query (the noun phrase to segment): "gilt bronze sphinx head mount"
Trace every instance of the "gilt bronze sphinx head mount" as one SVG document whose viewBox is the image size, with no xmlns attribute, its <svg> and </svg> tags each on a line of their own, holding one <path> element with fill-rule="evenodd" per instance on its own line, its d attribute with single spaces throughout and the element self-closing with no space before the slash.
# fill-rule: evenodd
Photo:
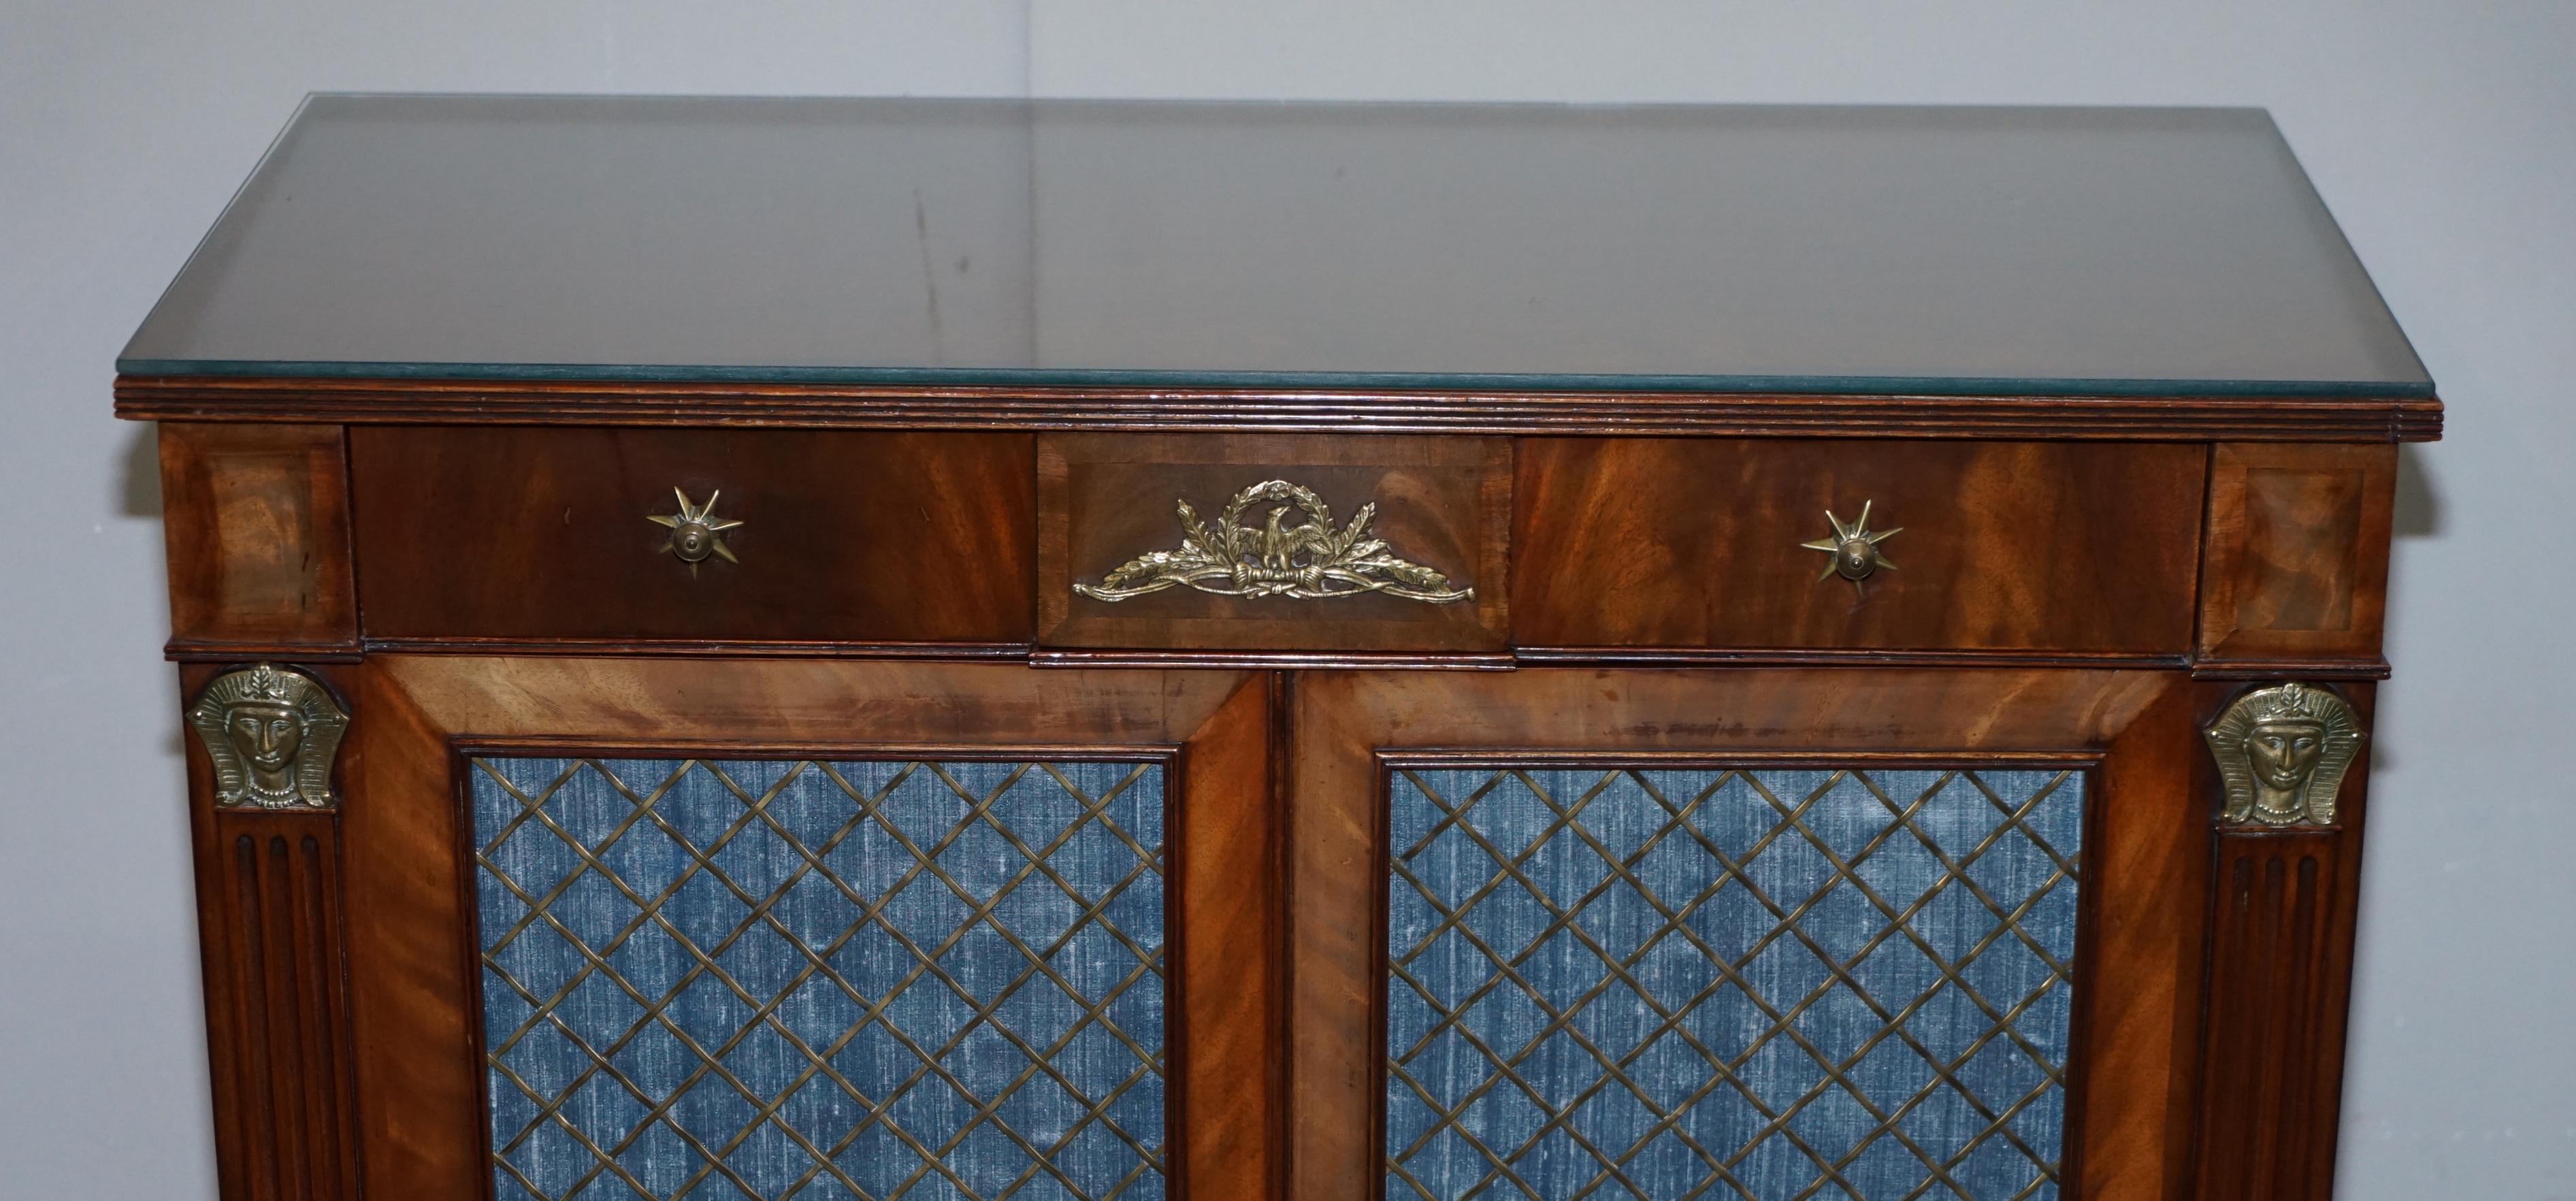
<svg viewBox="0 0 2576 1201">
<path fill-rule="evenodd" d="M 2261 826 L 2332 825 L 2337 819 L 2337 797 L 2342 779 L 2358 755 L 2364 737 L 2352 706 L 2330 691 L 2295 682 L 2250 691 L 2235 701 L 2205 733 L 2226 787 L 2225 816 L 2228 823 Z"/>
<path fill-rule="evenodd" d="M 304 672 L 264 663 L 218 676 L 201 691 L 187 714 L 213 765 L 219 808 L 330 809 L 338 802 L 331 786 L 331 770 L 349 718 L 326 688 Z"/>
</svg>

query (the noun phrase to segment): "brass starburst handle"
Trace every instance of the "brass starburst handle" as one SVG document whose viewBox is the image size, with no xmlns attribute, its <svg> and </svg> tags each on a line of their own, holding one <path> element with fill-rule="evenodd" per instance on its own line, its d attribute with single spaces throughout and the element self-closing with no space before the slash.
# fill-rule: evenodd
<svg viewBox="0 0 2576 1201">
<path fill-rule="evenodd" d="M 1846 524 L 1829 509 L 1825 515 L 1833 531 L 1833 537 L 1799 544 L 1803 548 L 1825 552 L 1833 557 L 1818 578 L 1820 582 L 1838 575 L 1854 584 L 1856 591 L 1860 591 L 1864 580 L 1880 568 L 1894 570 L 1897 566 L 1878 549 L 1878 544 L 1902 532 L 1902 527 L 1877 532 L 1868 529 L 1872 502 L 1867 500 L 1855 521 Z"/>
<path fill-rule="evenodd" d="M 712 512 L 722 492 L 712 492 L 704 504 L 694 504 L 683 490 L 674 488 L 679 510 L 673 515 L 648 514 L 646 520 L 670 529 L 671 533 L 661 549 L 687 564 L 693 577 L 698 574 L 699 565 L 712 555 L 731 563 L 740 563 L 722 537 L 723 532 L 742 526 L 743 521 L 718 519 Z"/>
</svg>

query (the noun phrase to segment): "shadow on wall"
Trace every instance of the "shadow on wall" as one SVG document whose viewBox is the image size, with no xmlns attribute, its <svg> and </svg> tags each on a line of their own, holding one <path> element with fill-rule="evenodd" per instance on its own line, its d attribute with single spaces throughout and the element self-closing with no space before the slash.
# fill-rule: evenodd
<svg viewBox="0 0 2576 1201">
<path fill-rule="evenodd" d="M 2432 537 L 2440 535 L 2445 514 L 2443 504 L 2431 478 L 2425 456 L 2424 443 L 2404 443 L 2399 446 L 2393 513 L 2393 531 L 2396 538 Z"/>
<path fill-rule="evenodd" d="M 157 423 L 127 422 L 128 432 L 119 469 L 110 473 L 117 492 L 116 509 L 122 516 L 158 519 L 163 515 L 157 444 Z"/>
<path fill-rule="evenodd" d="M 151 519 L 157 525 L 162 517 L 161 481 L 159 475 L 157 423 L 126 422 L 126 437 L 110 472 L 113 511 L 127 518 Z M 162 755 L 174 760 L 185 754 L 185 736 L 176 724 L 169 726 L 159 744 Z M 154 584 L 157 594 L 166 594 L 166 565 L 156 565 Z M 177 704 L 177 673 L 166 676 L 174 710 Z"/>
<path fill-rule="evenodd" d="M 2424 443 L 2404 443 L 2399 445 L 2392 517 L 2393 535 L 2398 540 L 2437 537 L 2443 534 L 2447 512 L 2427 460 Z M 2384 772 L 2396 766 L 2385 742 L 2375 738 L 2367 744 L 2371 771 Z"/>
</svg>

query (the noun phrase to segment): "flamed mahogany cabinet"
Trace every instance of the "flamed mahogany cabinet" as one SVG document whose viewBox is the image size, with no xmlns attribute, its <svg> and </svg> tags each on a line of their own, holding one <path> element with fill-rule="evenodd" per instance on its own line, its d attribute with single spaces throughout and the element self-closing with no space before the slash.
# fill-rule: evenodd
<svg viewBox="0 0 2576 1201">
<path fill-rule="evenodd" d="M 117 411 L 158 425 L 223 1196 L 248 1199 L 965 1198 L 2318 1201 L 2329 1196 L 2398 443 L 2439 434 L 2433 387 L 2267 117 L 2242 110 L 1611 107 L 337 96 L 310 99 L 124 352 Z"/>
</svg>

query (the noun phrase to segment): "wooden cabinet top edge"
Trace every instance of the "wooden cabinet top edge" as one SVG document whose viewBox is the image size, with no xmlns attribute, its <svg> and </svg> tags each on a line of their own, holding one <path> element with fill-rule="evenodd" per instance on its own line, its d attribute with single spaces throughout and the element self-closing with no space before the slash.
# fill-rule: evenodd
<svg viewBox="0 0 2576 1201">
<path fill-rule="evenodd" d="M 2029 439 L 2388 442 L 2438 440 L 2444 407 L 2437 397 L 2402 395 L 1937 395 L 1484 390 L 1408 391 L 1057 387 L 960 387 L 794 383 L 638 383 L 541 380 L 338 379 L 120 375 L 115 382 L 116 415 L 129 420 L 373 424 L 760 426 L 782 428 L 1248 431 L 1370 434 L 1889 437 Z"/>
</svg>

